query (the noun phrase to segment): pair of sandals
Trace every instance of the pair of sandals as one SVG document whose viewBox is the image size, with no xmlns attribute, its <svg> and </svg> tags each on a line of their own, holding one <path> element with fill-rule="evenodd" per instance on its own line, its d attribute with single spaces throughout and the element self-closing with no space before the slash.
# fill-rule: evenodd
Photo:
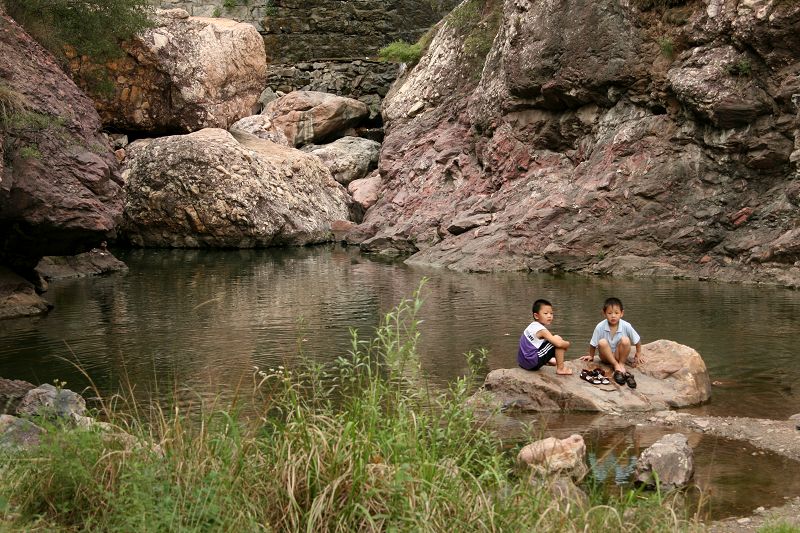
<svg viewBox="0 0 800 533">
<path fill-rule="evenodd" d="M 593 370 L 588 370 L 586 369 L 582 370 L 579 376 L 581 379 L 595 385 L 607 385 L 611 383 L 605 376 L 599 368 L 597 368 Z"/>
<path fill-rule="evenodd" d="M 632 374 L 628 372 L 621 372 L 615 370 L 613 374 L 614 379 L 619 385 L 623 385 L 627 384 L 629 388 L 635 389 L 637 385 L 635 380 Z"/>
</svg>

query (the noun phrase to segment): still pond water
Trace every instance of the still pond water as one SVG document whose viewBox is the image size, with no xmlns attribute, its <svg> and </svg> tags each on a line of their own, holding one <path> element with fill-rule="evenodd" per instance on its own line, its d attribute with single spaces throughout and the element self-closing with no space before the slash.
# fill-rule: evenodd
<svg viewBox="0 0 800 533">
<path fill-rule="evenodd" d="M 783 419 L 800 411 L 800 370 L 795 351 L 800 331 L 800 292 L 776 288 L 671 280 L 644 280 L 518 273 L 466 274 L 373 261 L 339 245 L 312 248 L 238 251 L 144 250 L 121 251 L 117 255 L 131 267 L 128 273 L 99 278 L 54 282 L 45 296 L 56 306 L 45 318 L 0 321 L 0 376 L 40 383 L 63 379 L 72 390 L 81 390 L 88 383 L 69 361 L 77 360 L 104 394 L 116 391 L 124 381 L 134 385 L 141 398 L 171 394 L 177 384 L 195 396 L 211 397 L 251 381 L 253 367 L 290 366 L 301 357 L 325 361 L 347 353 L 353 327 L 367 338 L 381 314 L 414 292 L 423 277 L 430 278 L 423 290 L 420 356 L 429 383 L 442 386 L 468 371 L 463 353 L 482 347 L 490 352 L 485 370 L 514 366 L 519 333 L 529 323 L 531 301 L 542 297 L 554 302 L 556 316 L 551 330 L 573 342 L 567 358 L 582 356 L 595 324 L 602 319 L 601 306 L 606 296 L 618 296 L 625 304 L 625 317 L 640 332 L 644 343 L 663 338 L 691 346 L 703 356 L 713 380 L 719 381 L 708 404 L 689 411 L 702 414 Z M 778 457 L 760 456 L 754 467 L 764 479 L 754 496 L 741 497 L 749 475 L 744 465 L 753 464 L 752 451 L 742 446 L 704 437 L 695 450 L 704 466 L 697 471 L 715 497 L 712 513 L 720 516 L 782 502 L 782 496 L 800 494 L 800 482 L 786 477 L 786 467 L 796 471 L 797 465 Z M 624 455 L 632 445 L 616 431 L 598 431 L 590 444 L 598 458 L 614 459 L 603 468 L 624 472 Z M 576 414 L 552 425 L 562 430 L 580 430 L 585 420 Z M 646 444 L 658 437 L 645 436 Z"/>
</svg>

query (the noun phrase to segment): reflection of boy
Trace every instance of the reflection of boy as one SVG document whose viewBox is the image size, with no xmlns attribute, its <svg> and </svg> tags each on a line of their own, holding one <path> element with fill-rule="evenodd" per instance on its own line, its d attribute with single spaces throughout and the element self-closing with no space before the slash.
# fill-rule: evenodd
<svg viewBox="0 0 800 533">
<path fill-rule="evenodd" d="M 635 346 L 634 366 L 644 362 L 641 352 L 641 341 L 639 335 L 630 323 L 622 319 L 624 312 L 623 303 L 617 298 L 611 297 L 604 302 L 603 313 L 606 318 L 595 327 L 589 346 L 588 355 L 581 357 L 581 360 L 590 361 L 594 359 L 596 348 L 599 352 L 601 360 L 611 365 L 614 369 L 613 376 L 615 381 L 621 385 L 626 384 L 632 388 L 636 388 L 636 383 L 634 377 L 626 369 L 624 365 L 630 355 L 631 345 Z"/>
<path fill-rule="evenodd" d="M 564 367 L 564 361 L 565 353 L 570 343 L 557 335 L 553 335 L 547 328 L 552 322 L 554 317 L 552 304 L 546 300 L 540 299 L 534 302 L 532 309 L 534 321 L 526 328 L 520 338 L 518 354 L 518 363 L 521 368 L 528 370 L 537 370 L 546 364 L 552 364 L 551 360 L 555 357 L 556 373 L 562 375 L 572 375 L 572 370 Z"/>
</svg>

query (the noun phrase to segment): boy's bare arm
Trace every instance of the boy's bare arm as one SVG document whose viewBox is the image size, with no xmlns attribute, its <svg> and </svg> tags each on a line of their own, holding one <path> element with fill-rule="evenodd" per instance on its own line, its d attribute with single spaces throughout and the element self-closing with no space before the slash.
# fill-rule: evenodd
<svg viewBox="0 0 800 533">
<path fill-rule="evenodd" d="M 537 336 L 544 339 L 548 341 L 557 348 L 561 348 L 566 349 L 570 346 L 570 342 L 557 335 L 554 335 L 546 329 L 542 329 L 537 332 Z"/>
<path fill-rule="evenodd" d="M 641 341 L 637 343 L 636 342 L 635 347 L 634 364 L 638 365 L 645 362 L 645 360 L 642 354 L 642 346 Z"/>
<path fill-rule="evenodd" d="M 581 357 L 580 356 L 580 360 L 585 361 L 591 362 L 594 360 L 596 349 L 596 347 L 590 344 L 588 350 L 588 354 Z"/>
</svg>

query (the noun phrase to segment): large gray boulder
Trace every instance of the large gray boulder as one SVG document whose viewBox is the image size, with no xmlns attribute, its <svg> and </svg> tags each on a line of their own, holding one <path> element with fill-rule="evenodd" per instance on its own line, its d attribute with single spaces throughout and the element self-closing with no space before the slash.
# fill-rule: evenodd
<svg viewBox="0 0 800 533">
<path fill-rule="evenodd" d="M 61 419 L 76 422 L 84 418 L 86 414 L 86 404 L 82 396 L 70 390 L 56 387 L 50 384 L 44 384 L 28 391 L 17 407 L 16 415 L 29 417 L 36 416 L 53 419 Z"/>
<path fill-rule="evenodd" d="M 575 373 L 570 376 L 556 375 L 554 367 L 545 366 L 538 371 L 531 372 L 518 368 L 494 370 L 487 375 L 483 389 L 472 398 L 477 404 L 500 408 L 513 407 L 528 411 L 593 411 L 613 413 L 636 411 L 652 411 L 697 405 L 710 399 L 711 382 L 704 362 L 699 354 L 691 348 L 668 340 L 659 340 L 642 346 L 642 352 L 646 362 L 634 369 L 630 369 L 638 384 L 636 389 L 617 385 L 612 379 L 610 385 L 593 385 L 580 379 L 578 375 L 585 363 L 574 360 L 565 363 Z"/>
<path fill-rule="evenodd" d="M 264 115 L 252 115 L 243 118 L 237 121 L 229 128 L 232 133 L 240 132 L 254 135 L 262 139 L 271 141 L 278 144 L 286 146 L 290 146 L 288 139 L 282 129 L 276 127 L 273 123 L 272 119 Z"/>
<path fill-rule="evenodd" d="M 369 172 L 376 167 L 379 159 L 380 143 L 375 141 L 359 137 L 345 136 L 330 143 L 319 146 L 315 145 L 304 151 L 311 153 L 321 159 L 326 166 L 330 169 L 334 179 L 345 186 L 355 180 L 365 178 Z"/>
<path fill-rule="evenodd" d="M 344 135 L 347 129 L 355 126 L 370 115 L 366 104 L 354 99 L 316 91 L 294 91 L 268 103 L 261 114 L 270 120 L 273 127 L 283 132 L 291 145 L 298 147 L 306 144 L 326 142 Z"/>
<path fill-rule="evenodd" d="M 262 90 L 266 73 L 266 58 L 263 39 L 252 25 L 224 18 L 191 17 L 182 8 L 156 11 L 156 27 L 145 31 L 123 44 L 126 55 L 99 68 L 84 57 L 72 59 L 71 66 L 88 92 L 92 94 L 105 125 L 125 130 L 144 131 L 194 131 L 207 127 L 228 127 L 240 118 L 251 115 Z M 91 76 L 105 75 L 115 84 L 112 97 L 91 90 Z"/>
<path fill-rule="evenodd" d="M 333 180 L 327 168 L 314 156 L 249 135 L 237 134 L 239 140 L 226 130 L 209 128 L 187 135 L 165 137 L 131 146 L 126 171 L 125 233 L 130 242 L 138 246 L 248 248 L 283 244 L 298 245 L 330 241 L 332 237 L 330 226 L 335 219 L 348 219 L 348 197 L 343 187 Z"/>
</svg>

